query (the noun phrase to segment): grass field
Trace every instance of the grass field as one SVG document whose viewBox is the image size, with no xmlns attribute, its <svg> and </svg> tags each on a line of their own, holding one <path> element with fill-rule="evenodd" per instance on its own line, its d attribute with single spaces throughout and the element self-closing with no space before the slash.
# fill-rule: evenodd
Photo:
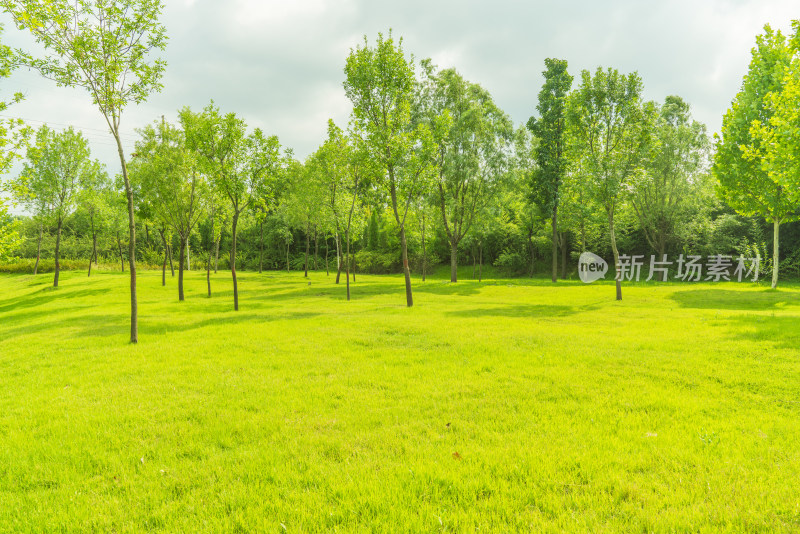
<svg viewBox="0 0 800 534">
<path fill-rule="evenodd" d="M 406 309 L 401 277 L 358 276 L 351 303 L 325 273 L 290 273 L 241 273 L 241 311 L 233 312 L 229 272 L 214 276 L 215 298 L 205 299 L 205 273 L 188 274 L 186 303 L 178 303 L 175 279 L 162 289 L 159 272 L 140 273 L 140 344 L 129 346 L 127 274 L 66 272 L 59 290 L 50 289 L 51 276 L 0 275 L 0 531 L 5 532 L 286 532 L 562 532 L 797 532 L 800 522 L 800 288 L 786 286 L 777 292 L 747 283 L 638 285 L 624 288 L 624 302 L 613 301 L 613 285 L 535 280 L 415 281 L 415 308 Z"/>
</svg>

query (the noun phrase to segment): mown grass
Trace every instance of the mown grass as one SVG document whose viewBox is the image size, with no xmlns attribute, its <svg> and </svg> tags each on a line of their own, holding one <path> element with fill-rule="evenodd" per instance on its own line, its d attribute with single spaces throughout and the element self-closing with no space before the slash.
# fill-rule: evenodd
<svg viewBox="0 0 800 534">
<path fill-rule="evenodd" d="M 405 308 L 401 276 L 359 276 L 350 302 L 325 274 L 241 273 L 241 311 L 234 313 L 228 272 L 214 276 L 215 298 L 205 299 L 204 272 L 187 275 L 187 302 L 178 303 L 174 279 L 162 289 L 159 272 L 140 273 L 140 344 L 128 345 L 128 277 L 121 274 L 67 272 L 57 290 L 50 289 L 51 276 L 0 275 L 0 531 L 131 532 L 440 532 L 677 532 L 800 531 L 800 290 L 794 286 L 774 291 L 750 284 L 643 284 L 624 288 L 624 302 L 613 301 L 613 286 L 537 280 L 414 281 L 416 307 Z"/>
</svg>

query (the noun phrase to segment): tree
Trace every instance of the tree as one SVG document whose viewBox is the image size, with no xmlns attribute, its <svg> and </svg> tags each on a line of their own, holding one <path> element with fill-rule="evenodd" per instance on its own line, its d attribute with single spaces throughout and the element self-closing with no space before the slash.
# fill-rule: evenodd
<svg viewBox="0 0 800 534">
<path fill-rule="evenodd" d="M 155 50 L 164 50 L 166 43 L 165 27 L 158 20 L 163 8 L 162 0 L 52 0 L 45 2 L 34 0 L 0 0 L 0 6 L 12 16 L 18 28 L 29 30 L 39 44 L 52 54 L 38 59 L 22 51 L 17 51 L 21 63 L 35 69 L 61 86 L 80 87 L 88 91 L 101 112 L 116 142 L 128 206 L 128 217 L 131 311 L 130 343 L 138 343 L 138 310 L 136 288 L 134 199 L 128 175 L 125 157 L 120 136 L 121 114 L 129 103 L 140 104 L 152 93 L 161 90 L 160 81 L 166 65 L 161 59 L 151 60 L 150 53 Z"/>
<path fill-rule="evenodd" d="M 430 130 L 426 124 L 412 121 L 411 109 L 415 84 L 413 61 L 406 58 L 402 48 L 402 38 L 396 45 L 390 32 L 386 38 L 380 33 L 374 47 L 370 47 L 365 36 L 363 45 L 351 50 L 346 62 L 344 89 L 353 106 L 351 121 L 354 133 L 362 139 L 368 155 L 382 170 L 382 185 L 388 194 L 400 240 L 406 291 L 407 306 L 413 306 L 413 301 L 405 224 L 409 210 L 422 190 L 426 188 L 431 178 L 434 143 Z"/>
<path fill-rule="evenodd" d="M 566 133 L 566 111 L 567 97 L 574 79 L 567 73 L 567 61 L 549 58 L 545 60 L 546 69 L 543 73 L 545 81 L 540 93 L 537 108 L 541 118 L 530 117 L 527 126 L 539 141 L 534 152 L 537 166 L 530 176 L 531 196 L 541 213 L 550 215 L 552 230 L 552 281 L 557 282 L 558 258 L 558 212 L 561 186 L 568 168 Z"/>
<path fill-rule="evenodd" d="M 44 206 L 44 212 L 54 219 L 56 226 L 56 241 L 54 259 L 55 265 L 53 286 L 58 287 L 60 271 L 60 247 L 63 224 L 67 216 L 71 215 L 75 210 L 80 190 L 86 185 L 90 186 L 96 182 L 102 167 L 98 162 L 91 161 L 88 141 L 71 127 L 60 133 L 54 131 L 45 125 L 37 131 L 35 142 L 27 151 L 27 158 L 19 178 L 22 184 L 21 188 L 29 192 L 28 201 L 24 202 L 35 210 L 40 206 Z"/>
<path fill-rule="evenodd" d="M 642 81 L 636 72 L 625 75 L 612 68 L 605 70 L 599 67 L 593 76 L 586 70 L 582 71 L 581 85 L 571 96 L 568 106 L 568 120 L 582 151 L 581 161 L 591 194 L 604 209 L 607 215 L 609 235 L 616 271 L 616 299 L 622 300 L 620 264 L 615 232 L 614 217 L 623 191 L 635 174 L 640 171 L 648 138 L 648 114 L 641 102 Z"/>
<path fill-rule="evenodd" d="M 95 169 L 87 175 L 84 181 L 83 186 L 78 195 L 78 207 L 89 219 L 89 226 L 92 238 L 92 250 L 89 262 L 87 277 L 91 276 L 93 261 L 96 266 L 98 261 L 97 246 L 97 236 L 98 228 L 103 225 L 106 215 L 107 207 L 104 201 L 104 193 L 110 185 L 108 176 L 104 168 L 98 162 L 94 162 Z"/>
<path fill-rule="evenodd" d="M 795 20 L 795 34 L 790 44 L 779 31 L 775 32 L 767 25 L 764 29 L 764 34 L 757 37 L 748 72 L 745 76 L 741 88 L 724 117 L 720 136 L 716 136 L 716 152 L 712 170 L 719 183 L 719 192 L 722 198 L 741 215 L 763 217 L 773 223 L 773 256 L 772 289 L 777 287 L 779 272 L 779 232 L 781 223 L 800 219 L 800 196 L 797 192 L 799 168 L 797 162 L 798 151 L 797 134 L 800 121 L 797 114 L 800 80 L 798 24 Z"/>
<path fill-rule="evenodd" d="M 274 136 L 266 137 L 259 128 L 247 137 L 245 122 L 232 113 L 222 115 L 212 101 L 199 115 L 187 109 L 181 112 L 181 120 L 186 130 L 187 144 L 200 155 L 205 169 L 210 178 L 212 187 L 228 198 L 231 206 L 232 227 L 230 261 L 234 292 L 234 309 L 238 312 L 238 284 L 236 274 L 236 253 L 238 224 L 240 216 L 260 199 L 264 199 L 269 180 L 277 175 L 281 162 L 279 140 Z"/>
<path fill-rule="evenodd" d="M 11 257 L 11 253 L 22 243 L 22 239 L 19 233 L 17 221 L 13 221 L 8 212 L 8 208 L 4 200 L 0 197 L 0 261 L 8 261 Z"/>
<path fill-rule="evenodd" d="M 138 131 L 141 138 L 136 144 L 136 153 L 130 165 L 132 178 L 142 189 L 142 195 L 149 197 L 154 208 L 154 216 L 173 231 L 179 239 L 178 301 L 184 301 L 184 262 L 189 236 L 203 214 L 207 197 L 205 177 L 201 174 L 195 154 L 187 149 L 185 135 L 183 130 L 166 122 L 163 119 Z M 182 114 L 181 119 L 192 120 L 186 114 Z"/>
<path fill-rule="evenodd" d="M 451 282 L 457 282 L 458 245 L 470 230 L 476 213 L 480 210 L 492 194 L 505 163 L 505 151 L 508 141 L 512 138 L 513 128 L 511 121 L 495 104 L 487 91 L 478 85 L 467 81 L 453 68 L 435 72 L 428 59 L 423 64 L 427 79 L 422 85 L 420 104 L 436 140 L 436 159 L 438 174 L 436 183 L 438 204 L 451 251 Z"/>
<path fill-rule="evenodd" d="M 673 245 L 679 236 L 682 228 L 688 227 L 689 219 L 692 215 L 692 204 L 700 183 L 699 175 L 706 167 L 708 151 L 708 141 L 705 125 L 691 119 L 689 104 L 677 96 L 668 96 L 657 111 L 649 153 L 644 164 L 644 172 L 635 176 L 631 184 L 631 202 L 647 242 L 662 260 L 668 247 Z"/>
</svg>

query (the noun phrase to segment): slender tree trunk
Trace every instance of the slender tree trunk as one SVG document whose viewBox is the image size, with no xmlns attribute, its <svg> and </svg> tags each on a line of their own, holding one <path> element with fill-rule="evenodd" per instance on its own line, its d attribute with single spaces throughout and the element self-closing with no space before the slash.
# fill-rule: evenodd
<svg viewBox="0 0 800 534">
<path fill-rule="evenodd" d="M 341 270 L 342 265 L 341 256 L 341 249 L 338 229 L 335 236 L 335 240 L 337 252 L 337 272 L 335 284 L 339 284 L 340 280 Z"/>
<path fill-rule="evenodd" d="M 119 254 L 121 262 L 121 267 L 123 274 L 125 271 L 124 257 L 123 255 L 119 231 L 117 231 L 117 239 Z"/>
<path fill-rule="evenodd" d="M 40 260 L 41 248 L 41 244 L 43 236 L 43 225 L 40 224 L 40 231 L 37 246 L 37 253 L 36 260 L 33 273 L 34 277 L 38 271 L 38 267 Z"/>
<path fill-rule="evenodd" d="M 263 273 L 263 262 L 264 240 L 264 236 L 263 219 L 260 223 L 260 244 L 259 267 L 259 274 Z"/>
<path fill-rule="evenodd" d="M 178 287 L 178 291 L 179 301 L 185 301 L 184 292 L 184 255 L 188 249 L 187 243 L 188 239 L 180 235 L 181 243 L 179 257 L 179 264 Z"/>
<path fill-rule="evenodd" d="M 290 271 L 290 248 L 291 242 L 287 241 L 286 246 L 286 263 L 287 273 L 291 272 Z"/>
<path fill-rule="evenodd" d="M 609 225 L 609 232 L 613 255 L 616 277 L 615 275 L 616 287 L 616 300 L 620 301 L 622 298 L 620 274 L 619 261 L 619 254 L 616 243 L 615 234 L 613 212 L 609 211 L 608 213 Z"/>
<path fill-rule="evenodd" d="M 116 141 L 120 160 L 128 207 L 129 239 L 130 288 L 131 300 L 131 316 L 130 343 L 138 343 L 138 311 L 137 288 L 136 265 L 136 235 L 133 193 L 129 178 L 120 136 L 117 128 L 119 124 L 114 124 L 112 131 Z"/>
<path fill-rule="evenodd" d="M 238 289 L 236 273 L 236 251 L 237 229 L 239 214 L 238 208 L 235 208 L 232 223 L 232 238 L 230 258 L 230 264 L 233 282 L 234 300 L 234 310 L 238 311 L 239 307 L 238 298 Z"/>
<path fill-rule="evenodd" d="M 314 271 L 316 272 L 318 269 L 318 233 L 316 225 L 315 224 L 314 231 L 314 246 L 315 244 L 314 253 Z"/>
<path fill-rule="evenodd" d="M 208 298 L 211 298 L 211 286 L 210 277 L 211 265 L 213 254 L 213 240 L 209 244 L 206 274 L 207 274 L 207 280 Z M 212 236 L 213 239 L 213 233 Z"/>
<path fill-rule="evenodd" d="M 779 236 L 780 220 L 776 218 L 774 221 L 773 244 L 773 265 L 772 282 L 771 286 L 773 290 L 776 288 L 778 283 L 779 269 Z"/>
<path fill-rule="evenodd" d="M 164 256 L 162 268 L 162 287 L 165 287 L 166 283 L 166 271 L 168 252 L 168 246 L 165 238 L 165 234 L 163 230 L 159 230 L 164 248 Z"/>
<path fill-rule="evenodd" d="M 221 235 L 216 239 L 216 243 L 215 248 L 216 249 L 215 253 L 214 270 L 214 271 L 216 275 L 218 269 L 219 251 L 220 247 Z"/>
<path fill-rule="evenodd" d="M 325 261 L 326 271 L 326 276 L 330 276 L 329 267 L 329 241 L 328 243 L 329 238 L 326 237 L 325 243 L 326 253 Z"/>
<path fill-rule="evenodd" d="M 482 242 L 480 242 L 479 247 L 479 262 L 478 281 L 482 283 Z"/>
<path fill-rule="evenodd" d="M 422 273 L 422 281 L 425 282 L 426 280 L 426 252 L 425 233 L 426 227 L 425 222 L 425 213 L 423 209 L 422 214 L 422 265 L 421 269 Z"/>
<path fill-rule="evenodd" d="M 94 260 L 96 266 L 97 258 L 97 237 L 94 222 L 94 218 L 93 214 L 90 216 L 92 235 L 93 240 L 92 255 L 90 258 L 89 267 L 87 277 L 91 277 L 92 265 L 92 261 Z"/>
<path fill-rule="evenodd" d="M 451 239 L 450 243 L 451 253 L 451 283 L 457 282 L 457 269 L 458 265 L 457 261 L 458 249 L 457 245 Z"/>
<path fill-rule="evenodd" d="M 413 306 L 413 300 L 409 265 L 408 258 L 407 241 L 404 226 L 400 231 L 400 236 L 402 251 L 402 257 L 405 281 L 407 304 L 408 308 Z"/>
<path fill-rule="evenodd" d="M 560 240 L 561 242 L 561 276 L 562 280 L 566 280 L 567 262 L 568 257 L 567 236 L 567 232 L 561 232 Z"/>
<path fill-rule="evenodd" d="M 352 256 L 351 254 L 351 269 L 353 277 L 353 281 L 355 284 L 356 280 L 356 267 L 355 256 L 354 252 Z"/>
<path fill-rule="evenodd" d="M 551 219 L 552 231 L 552 272 L 551 279 L 553 283 L 557 283 L 558 265 L 558 243 L 557 220 L 557 212 L 555 208 L 553 211 L 553 215 Z"/>
<path fill-rule="evenodd" d="M 171 276 L 174 277 L 175 275 L 172 253 L 172 237 L 170 241 L 167 246 L 167 250 L 171 272 Z"/>
<path fill-rule="evenodd" d="M 345 263 L 346 273 L 346 288 L 347 300 L 349 301 L 351 297 L 350 292 L 350 246 L 349 227 L 348 223 L 348 228 L 345 233 L 346 247 Z"/>
<path fill-rule="evenodd" d="M 63 219 L 61 215 L 59 215 L 57 223 L 57 235 L 54 254 L 54 280 L 53 287 L 58 287 L 59 278 L 60 270 L 60 263 L 59 259 L 60 253 L 60 248 L 61 234 L 63 223 Z"/>
<path fill-rule="evenodd" d="M 310 227 L 307 223 L 306 234 L 306 246 L 305 253 L 304 278 L 308 278 L 309 259 L 310 249 Z"/>
</svg>

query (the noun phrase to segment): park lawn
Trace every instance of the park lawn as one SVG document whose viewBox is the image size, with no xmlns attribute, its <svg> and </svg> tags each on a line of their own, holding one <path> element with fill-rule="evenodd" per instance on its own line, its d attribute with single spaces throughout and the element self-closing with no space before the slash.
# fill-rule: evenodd
<svg viewBox="0 0 800 534">
<path fill-rule="evenodd" d="M 800 287 L 787 286 L 775 291 L 751 283 L 645 284 L 624 287 L 624 301 L 615 302 L 613 285 L 521 279 L 448 282 L 442 278 L 414 281 L 415 307 L 406 309 L 402 276 L 358 276 L 351 300 L 323 273 L 240 273 L 240 312 L 233 312 L 230 273 L 213 275 L 214 299 L 205 298 L 205 272 L 187 274 L 187 301 L 178 303 L 175 278 L 162 289 L 160 272 L 139 272 L 140 344 L 128 345 L 128 275 L 100 271 L 87 280 L 85 273 L 63 272 L 60 289 L 51 289 L 52 276 L 0 275 L 0 532 L 376 532 L 621 532 L 793 532 L 800 528 Z"/>
</svg>

